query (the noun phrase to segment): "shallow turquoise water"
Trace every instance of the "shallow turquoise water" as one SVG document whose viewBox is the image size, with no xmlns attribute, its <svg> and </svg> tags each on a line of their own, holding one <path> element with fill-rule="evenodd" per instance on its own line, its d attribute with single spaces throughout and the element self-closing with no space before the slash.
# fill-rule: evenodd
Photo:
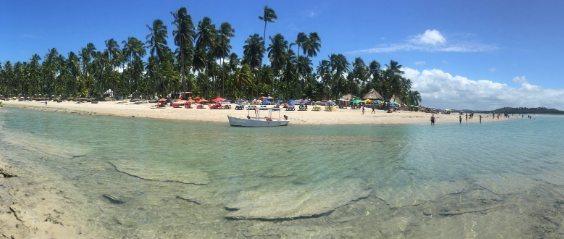
<svg viewBox="0 0 564 239">
<path fill-rule="evenodd" d="M 493 123 L 393 125 L 307 126 L 297 125 L 275 128 L 247 128 L 231 127 L 226 123 L 201 123 L 135 118 L 73 115 L 4 108 L 0 112 L 0 155 L 8 155 L 11 160 L 31 163 L 61 178 L 52 183 L 68 186 L 77 196 L 77 213 L 89 219 L 91 227 L 113 237 L 178 237 L 182 238 L 281 237 L 297 238 L 310 237 L 326 238 L 335 237 L 369 238 L 408 237 L 445 238 L 478 237 L 559 237 L 564 235 L 559 222 L 563 221 L 564 190 L 563 116 L 534 116 L 535 120 L 517 118 Z M 104 198 L 103 194 L 115 195 L 127 202 L 123 204 L 113 204 Z"/>
</svg>

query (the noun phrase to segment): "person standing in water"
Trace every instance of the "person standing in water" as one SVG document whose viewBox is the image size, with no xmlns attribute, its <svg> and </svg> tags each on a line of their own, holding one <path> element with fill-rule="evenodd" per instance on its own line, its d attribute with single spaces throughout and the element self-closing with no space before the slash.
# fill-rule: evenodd
<svg viewBox="0 0 564 239">
<path fill-rule="evenodd" d="M 459 117 L 459 121 L 461 125 L 462 119 L 461 115 L 460 114 Z"/>
<path fill-rule="evenodd" d="M 479 121 L 481 125 L 482 115 L 479 115 Z"/>
<path fill-rule="evenodd" d="M 433 113 L 430 119 L 431 123 L 431 125 L 433 125 L 435 124 L 435 117 Z"/>
</svg>

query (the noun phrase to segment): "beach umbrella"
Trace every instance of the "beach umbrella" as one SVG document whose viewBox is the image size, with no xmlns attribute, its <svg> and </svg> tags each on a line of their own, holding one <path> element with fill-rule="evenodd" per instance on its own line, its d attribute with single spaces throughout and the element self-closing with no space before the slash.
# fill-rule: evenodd
<svg viewBox="0 0 564 239">
<path fill-rule="evenodd" d="M 159 102 L 163 102 L 167 100 L 164 98 L 162 98 L 157 101 Z"/>
<path fill-rule="evenodd" d="M 394 101 L 394 102 L 391 103 L 394 104 L 398 105 L 398 103 Z"/>
<path fill-rule="evenodd" d="M 334 102 L 330 101 L 326 103 L 329 105 L 332 105 L 336 103 Z"/>
<path fill-rule="evenodd" d="M 269 96 L 265 99 L 271 100 L 272 98 L 273 100 L 273 97 Z"/>
<path fill-rule="evenodd" d="M 236 101 L 237 103 L 244 102 L 247 100 L 243 100 L 241 99 Z"/>
<path fill-rule="evenodd" d="M 291 100 L 286 103 L 290 104 L 294 104 L 297 102 L 293 100 Z"/>
<path fill-rule="evenodd" d="M 381 100 L 376 100 L 376 102 L 380 103 L 381 102 L 383 101 Z"/>
<path fill-rule="evenodd" d="M 223 102 L 230 102 L 232 101 L 228 99 L 224 99 L 226 100 L 223 100 Z"/>
<path fill-rule="evenodd" d="M 358 103 L 363 102 L 361 100 L 357 99 L 353 100 L 352 99 L 351 103 Z"/>
<path fill-rule="evenodd" d="M 306 104 L 310 102 L 308 100 L 304 100 L 299 103 L 304 104 Z"/>
<path fill-rule="evenodd" d="M 262 103 L 264 104 L 271 103 L 271 101 L 267 100 L 263 100 Z"/>
<path fill-rule="evenodd" d="M 203 98 L 198 102 L 201 103 L 206 103 L 209 101 Z"/>
<path fill-rule="evenodd" d="M 189 100 L 185 102 L 188 103 L 193 103 L 196 101 L 192 99 Z"/>
<path fill-rule="evenodd" d="M 319 105 L 323 103 L 322 102 L 318 101 L 313 104 Z"/>
<path fill-rule="evenodd" d="M 262 96 L 258 99 L 262 100 L 263 99 L 267 99 L 267 97 L 263 96 Z"/>
<path fill-rule="evenodd" d="M 276 100 L 276 101 L 273 102 L 277 104 L 279 103 L 282 103 L 284 101 L 280 100 Z"/>
<path fill-rule="evenodd" d="M 224 101 L 226 99 L 219 97 L 218 97 L 214 99 L 213 98 L 212 102 Z"/>
<path fill-rule="evenodd" d="M 371 102 L 371 100 L 370 99 L 366 99 L 366 100 L 363 101 L 365 102 Z"/>
<path fill-rule="evenodd" d="M 194 100 L 199 100 L 200 99 L 199 95 L 195 97 Z"/>
</svg>

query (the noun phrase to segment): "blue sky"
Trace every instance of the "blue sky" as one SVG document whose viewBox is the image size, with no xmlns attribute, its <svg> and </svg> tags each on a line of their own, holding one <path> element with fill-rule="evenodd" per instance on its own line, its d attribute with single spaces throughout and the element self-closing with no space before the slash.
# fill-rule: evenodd
<svg viewBox="0 0 564 239">
<path fill-rule="evenodd" d="M 559 69 L 564 65 L 564 30 L 564 17 L 559 16 L 564 8 L 564 1 L 332 1 L 140 1 L 6 1 L 0 9 L 0 21 L 3 34 L 0 38 L 0 62 L 11 61 L 28 61 L 32 54 L 36 53 L 43 57 L 49 48 L 57 48 L 60 53 L 66 55 L 71 51 L 77 52 L 90 41 L 100 50 L 105 48 L 104 41 L 113 38 L 120 42 L 130 36 L 144 40 L 149 31 L 146 26 L 156 19 L 161 19 L 169 28 L 169 45 L 174 49 L 172 42 L 171 12 L 185 6 L 195 22 L 208 15 L 217 26 L 226 21 L 236 29 L 235 37 L 232 41 L 233 51 L 241 57 L 244 42 L 250 34 L 258 33 L 262 36 L 264 24 L 258 18 L 264 6 L 268 5 L 275 10 L 279 18 L 276 24 L 267 24 L 267 37 L 281 32 L 288 41 L 293 41 L 299 32 L 318 32 L 322 40 L 322 47 L 317 58 L 313 59 L 314 65 L 332 53 L 343 53 L 351 63 L 357 57 L 362 57 L 366 63 L 377 59 L 383 66 L 391 60 L 397 61 L 405 68 L 406 76 L 414 81 L 413 88 L 421 92 L 423 97 L 423 104 L 431 107 L 489 109 L 506 106 L 521 106 L 532 107 L 543 106 L 564 109 L 564 83 Z"/>
</svg>

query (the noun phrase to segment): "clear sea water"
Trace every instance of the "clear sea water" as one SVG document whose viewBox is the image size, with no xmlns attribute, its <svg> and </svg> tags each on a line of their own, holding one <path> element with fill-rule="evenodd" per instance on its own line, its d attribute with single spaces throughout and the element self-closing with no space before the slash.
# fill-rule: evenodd
<svg viewBox="0 0 564 239">
<path fill-rule="evenodd" d="M 204 123 L 138 118 L 91 116 L 2 108 L 0 112 L 0 158 L 19 165 L 33 165 L 34 169 L 52 178 L 51 184 L 65 189 L 66 197 L 71 205 L 66 212 L 76 214 L 88 222 L 87 228 L 109 238 L 427 238 L 562 238 L 564 217 L 564 117 L 535 115 L 533 120 L 514 118 L 499 122 L 458 124 L 368 125 L 305 126 L 301 125 L 273 128 L 247 128 L 231 127 L 226 123 Z M 121 204 L 113 203 L 102 195 L 111 195 L 122 200 Z"/>
</svg>

